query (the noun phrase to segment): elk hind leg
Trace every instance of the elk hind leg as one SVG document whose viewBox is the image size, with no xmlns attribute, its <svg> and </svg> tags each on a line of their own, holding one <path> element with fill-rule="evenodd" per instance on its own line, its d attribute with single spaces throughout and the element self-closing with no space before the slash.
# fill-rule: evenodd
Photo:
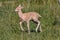
<svg viewBox="0 0 60 40">
<path fill-rule="evenodd" d="M 42 31 L 41 27 L 40 22 L 37 18 L 37 20 L 35 19 L 34 21 L 38 23 L 36 28 L 36 32 L 37 32 L 39 27 L 40 27 L 40 31 Z"/>
</svg>

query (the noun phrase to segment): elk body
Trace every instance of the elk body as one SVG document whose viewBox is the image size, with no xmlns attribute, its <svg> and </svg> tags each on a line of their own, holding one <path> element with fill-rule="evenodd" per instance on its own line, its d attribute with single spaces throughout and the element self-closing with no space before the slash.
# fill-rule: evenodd
<svg viewBox="0 0 60 40">
<path fill-rule="evenodd" d="M 22 28 L 22 23 L 25 21 L 27 23 L 28 31 L 29 35 L 30 33 L 30 29 L 29 24 L 30 20 L 32 20 L 38 23 L 36 29 L 36 33 L 38 29 L 40 26 L 40 30 L 42 33 L 41 25 L 40 24 L 40 20 L 39 22 L 38 18 L 41 17 L 37 12 L 32 12 L 22 13 L 21 9 L 22 9 L 24 8 L 20 5 L 15 9 L 16 13 L 17 11 L 20 18 L 20 24 L 19 22 L 21 30 L 24 31 L 23 26 Z"/>
</svg>

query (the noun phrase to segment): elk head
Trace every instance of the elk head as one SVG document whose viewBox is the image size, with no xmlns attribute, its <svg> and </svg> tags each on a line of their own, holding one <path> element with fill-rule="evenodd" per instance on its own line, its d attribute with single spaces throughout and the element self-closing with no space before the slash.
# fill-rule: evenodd
<svg viewBox="0 0 60 40">
<path fill-rule="evenodd" d="M 21 6 L 21 3 L 15 10 L 15 11 L 19 11 L 25 7 Z"/>
</svg>

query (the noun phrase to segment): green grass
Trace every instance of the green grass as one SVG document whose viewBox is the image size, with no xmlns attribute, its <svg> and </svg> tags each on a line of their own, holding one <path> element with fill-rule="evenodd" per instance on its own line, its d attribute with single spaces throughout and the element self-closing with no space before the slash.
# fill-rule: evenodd
<svg viewBox="0 0 60 40">
<path fill-rule="evenodd" d="M 60 40 L 60 5 L 59 5 L 57 0 L 37 0 L 35 1 L 35 0 L 31 0 L 29 4 L 28 1 L 25 1 L 25 0 L 0 0 L 0 2 L 2 2 L 2 5 L 0 6 L 0 40 Z M 38 32 L 36 33 L 36 32 L 31 32 L 31 34 L 29 36 L 27 32 L 22 32 L 20 31 L 20 26 L 19 26 L 19 17 L 18 17 L 18 14 L 14 11 L 16 7 L 17 7 L 19 4 L 22 4 L 24 6 L 24 9 L 22 9 L 23 12 L 30 12 L 30 11 L 35 11 L 35 12 L 38 12 L 42 16 L 42 18 L 40 18 L 42 28 L 43 32 Z M 30 28 L 31 30 L 35 30 L 36 26 L 35 23 L 34 23 L 32 21 L 30 22 Z M 25 30 L 27 30 L 26 23 L 23 23 L 23 26 Z M 9 2 L 6 1 L 9 1 Z M 9 2 L 11 2 L 9 3 Z"/>
</svg>

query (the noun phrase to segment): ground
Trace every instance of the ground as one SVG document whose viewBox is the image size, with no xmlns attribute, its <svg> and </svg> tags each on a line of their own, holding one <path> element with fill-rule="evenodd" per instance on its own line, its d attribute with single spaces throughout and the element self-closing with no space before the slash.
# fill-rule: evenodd
<svg viewBox="0 0 60 40">
<path fill-rule="evenodd" d="M 60 5 L 58 3 L 57 0 L 44 0 L 43 2 L 42 0 L 37 0 L 35 1 L 34 0 L 32 1 L 32 0 L 31 0 L 31 2 L 29 3 L 26 1 L 25 0 L 18 0 L 16 1 L 16 0 L 9 0 L 7 1 L 7 0 L 0 0 L 0 40 L 60 40 Z M 23 14 L 25 12 L 35 11 L 35 12 L 38 12 L 43 17 L 39 18 L 40 22 L 41 22 L 41 26 L 42 26 L 42 32 L 38 32 L 36 33 L 35 31 L 31 32 L 30 36 L 27 32 L 23 32 L 20 30 L 19 20 L 20 18 L 18 16 L 17 12 L 14 11 L 15 9 L 19 4 L 22 4 L 24 6 L 24 9 L 22 9 Z M 31 30 L 35 30 L 36 27 L 36 24 L 34 23 L 32 21 L 30 22 L 30 28 Z M 23 27 L 24 29 L 27 30 L 26 23 L 25 22 L 23 23 Z M 34 2 L 33 1 L 34 1 Z"/>
</svg>

